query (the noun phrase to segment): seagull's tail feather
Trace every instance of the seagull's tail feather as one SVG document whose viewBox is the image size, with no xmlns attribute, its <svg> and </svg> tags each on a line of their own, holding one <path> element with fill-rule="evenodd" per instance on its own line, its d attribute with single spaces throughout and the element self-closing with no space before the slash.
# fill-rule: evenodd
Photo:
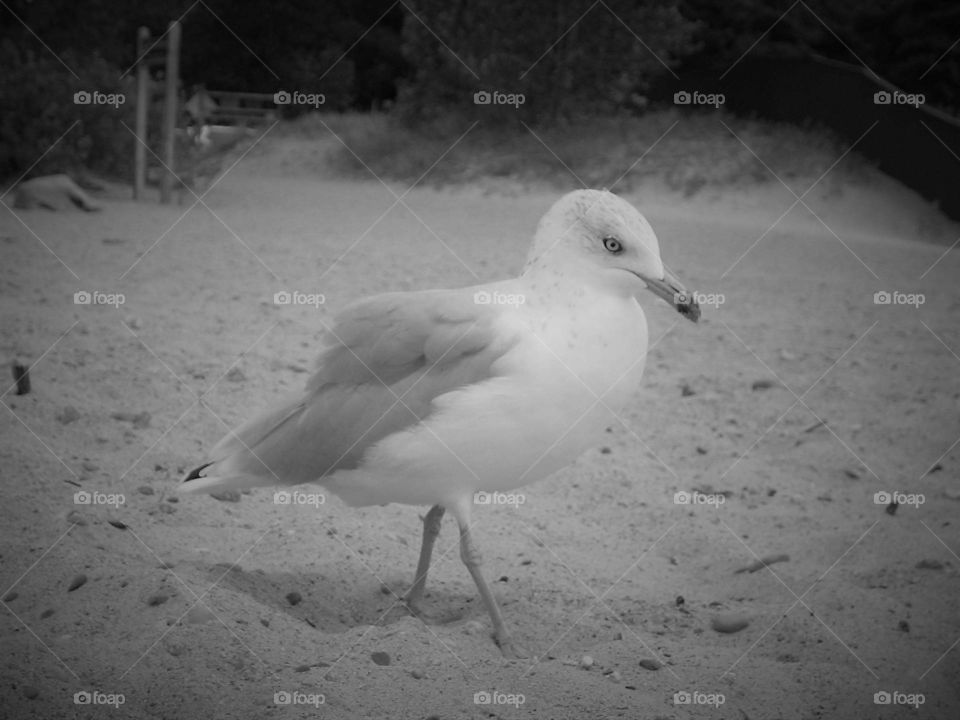
<svg viewBox="0 0 960 720">
<path fill-rule="evenodd" d="M 259 486 L 298 484 L 313 478 L 292 477 L 286 462 L 289 443 L 281 431 L 296 420 L 304 411 L 303 397 L 299 397 L 255 417 L 222 439 L 212 450 L 208 461 L 189 472 L 184 478 L 179 489 L 181 493 L 208 493 L 226 489 L 245 489 Z"/>
</svg>

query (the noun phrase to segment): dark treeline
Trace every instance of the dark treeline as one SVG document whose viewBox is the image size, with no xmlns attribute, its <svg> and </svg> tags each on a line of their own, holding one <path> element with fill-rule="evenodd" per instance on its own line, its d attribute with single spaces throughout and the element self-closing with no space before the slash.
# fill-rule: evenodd
<svg viewBox="0 0 960 720">
<path fill-rule="evenodd" d="M 395 105 L 401 117 L 418 119 L 470 110 L 477 90 L 524 94 L 522 114 L 506 111 L 503 115 L 533 123 L 618 112 L 640 112 L 647 106 L 646 93 L 662 77 L 689 71 L 723 73 L 744 54 L 783 56 L 811 53 L 865 66 L 908 91 L 925 93 L 929 105 L 955 112 L 960 101 L 960 5 L 931 0 L 856 0 L 852 2 L 765 0 L 463 0 L 291 0 L 269 3 L 258 0 L 158 0 L 148 3 L 122 3 L 111 0 L 8 0 L 0 15 L 0 175 L 14 174 L 77 118 L 88 132 L 87 145 L 106 142 L 94 132 L 98 119 L 79 111 L 64 99 L 83 88 L 130 93 L 137 29 L 144 25 L 159 37 L 172 19 L 181 18 L 183 29 L 181 75 L 185 89 L 201 83 L 210 89 L 273 92 L 283 89 L 325 94 L 327 110 L 367 110 Z"/>
</svg>

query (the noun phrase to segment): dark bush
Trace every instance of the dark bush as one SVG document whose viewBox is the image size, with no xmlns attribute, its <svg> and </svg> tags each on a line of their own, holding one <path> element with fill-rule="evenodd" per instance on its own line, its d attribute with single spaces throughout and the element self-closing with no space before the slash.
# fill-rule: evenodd
<svg viewBox="0 0 960 720">
<path fill-rule="evenodd" d="M 120 70 L 96 56 L 80 57 L 68 51 L 58 58 L 51 53 L 20 49 L 8 40 L 0 46 L 0 66 L 5 70 L 0 76 L 0 176 L 10 180 L 27 173 L 29 177 L 61 172 L 76 173 L 86 169 L 106 176 L 129 178 L 132 174 L 135 84 L 131 75 L 122 80 Z M 102 102 L 113 98 L 113 105 Z M 87 97 L 91 102 L 82 104 Z"/>
</svg>

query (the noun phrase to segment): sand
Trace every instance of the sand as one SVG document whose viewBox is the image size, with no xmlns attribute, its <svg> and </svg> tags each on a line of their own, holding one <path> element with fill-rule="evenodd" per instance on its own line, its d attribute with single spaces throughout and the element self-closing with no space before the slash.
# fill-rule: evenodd
<svg viewBox="0 0 960 720">
<path fill-rule="evenodd" d="M 399 505 L 351 510 L 331 495 L 313 504 L 277 504 L 268 488 L 231 498 L 177 497 L 177 482 L 232 425 L 305 382 L 321 327 L 318 321 L 358 297 L 382 291 L 466 285 L 518 271 L 537 220 L 559 193 L 547 189 L 415 188 L 391 209 L 400 183 L 348 182 L 321 173 L 322 150 L 288 137 L 256 146 L 195 207 L 103 197 L 103 213 L 0 210 L 3 360 L 31 364 L 29 395 L 4 394 L 0 438 L 2 718 L 250 718 L 777 718 L 954 717 L 958 715 L 960 554 L 960 334 L 957 231 L 897 184 L 877 176 L 853 188 L 819 184 L 800 204 L 767 231 L 796 198 L 777 182 L 734 193 L 708 191 L 687 200 L 650 186 L 629 194 L 657 231 L 666 263 L 688 284 L 713 299 L 695 326 L 650 296 L 645 300 L 653 344 L 643 388 L 601 446 L 551 478 L 522 489 L 523 503 L 479 508 L 474 533 L 508 622 L 535 659 L 505 662 L 489 637 L 489 620 L 458 557 L 456 526 L 448 519 L 440 536 L 425 604 L 436 624 L 408 617 L 395 603 L 412 581 L 424 509 Z M 324 296 L 313 305 L 275 305 L 273 295 L 284 290 Z M 880 492 L 901 494 L 892 514 Z M 890 693 L 891 708 L 875 704 L 876 693 Z"/>
</svg>

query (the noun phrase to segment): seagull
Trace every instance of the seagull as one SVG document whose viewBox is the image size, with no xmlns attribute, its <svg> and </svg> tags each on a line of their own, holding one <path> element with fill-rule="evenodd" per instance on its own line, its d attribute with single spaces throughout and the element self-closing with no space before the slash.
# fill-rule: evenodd
<svg viewBox="0 0 960 720">
<path fill-rule="evenodd" d="M 221 440 L 179 486 L 182 492 L 204 493 L 271 485 L 319 484 L 353 507 L 397 503 L 431 507 L 423 519 L 423 536 L 415 579 L 403 601 L 419 617 L 434 545 L 447 510 L 459 525 L 460 557 L 472 577 L 492 624 L 493 638 L 507 659 L 528 656 L 512 637 L 482 571 L 482 559 L 470 531 L 473 508 L 550 475 L 602 441 L 604 431 L 630 403 L 640 382 L 648 346 L 648 328 L 638 297 L 647 289 L 695 323 L 700 317 L 699 303 L 661 261 L 658 238 L 645 218 L 629 202 L 605 190 L 578 190 L 562 196 L 541 219 L 520 277 L 470 287 L 380 294 L 350 304 L 325 325 L 316 366 L 303 391 L 256 415 Z"/>
</svg>

